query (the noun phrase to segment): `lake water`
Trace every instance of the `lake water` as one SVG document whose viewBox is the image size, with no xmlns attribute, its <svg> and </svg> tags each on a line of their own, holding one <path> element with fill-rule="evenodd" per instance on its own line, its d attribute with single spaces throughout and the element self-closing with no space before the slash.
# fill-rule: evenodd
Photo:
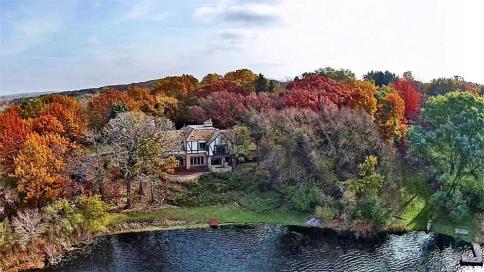
<svg viewBox="0 0 484 272">
<path fill-rule="evenodd" d="M 359 241 L 338 237 L 333 233 L 317 231 L 306 231 L 305 235 L 294 234 L 294 230 L 301 232 L 301 228 L 267 225 L 258 225 L 254 226 L 227 226 L 217 230 L 211 229 L 192 229 L 122 234 L 102 237 L 85 250 L 73 254 L 65 258 L 60 265 L 44 270 L 48 271 L 208 271 L 483 271 L 482 267 L 476 268 L 460 267 L 459 262 L 461 255 L 468 247 L 467 243 L 458 242 L 448 237 L 420 232 L 415 232 L 402 235 L 388 235 L 377 241 Z"/>
</svg>

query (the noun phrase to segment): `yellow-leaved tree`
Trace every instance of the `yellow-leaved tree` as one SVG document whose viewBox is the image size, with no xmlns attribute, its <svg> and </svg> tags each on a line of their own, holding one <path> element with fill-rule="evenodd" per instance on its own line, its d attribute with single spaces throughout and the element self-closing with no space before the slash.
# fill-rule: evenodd
<svg viewBox="0 0 484 272">
<path fill-rule="evenodd" d="M 48 201 L 58 197 L 61 193 L 63 185 L 66 181 L 67 164 L 66 159 L 67 153 L 74 147 L 67 139 L 55 134 L 40 135 L 36 133 L 30 134 L 15 161 L 15 175 L 19 180 L 17 188 L 19 192 L 24 193 L 27 201 L 32 203 L 39 207 Z"/>
</svg>

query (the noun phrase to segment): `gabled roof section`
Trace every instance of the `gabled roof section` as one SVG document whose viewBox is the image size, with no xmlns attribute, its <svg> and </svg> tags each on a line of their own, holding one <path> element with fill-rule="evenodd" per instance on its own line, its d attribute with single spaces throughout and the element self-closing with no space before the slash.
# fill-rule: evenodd
<svg viewBox="0 0 484 272">
<path fill-rule="evenodd" d="M 209 129 L 205 129 L 194 129 L 187 138 L 186 140 L 189 141 L 206 141 L 206 142 L 210 141 L 210 140 L 212 136 L 217 130 L 213 128 Z"/>
<path fill-rule="evenodd" d="M 182 129 L 178 130 L 171 130 L 167 131 L 168 143 L 168 144 L 170 151 L 183 151 L 183 141 L 188 137 L 191 132 L 191 130 L 187 129 Z"/>
<path fill-rule="evenodd" d="M 228 129 L 226 130 L 218 130 L 213 133 L 209 141 L 207 142 L 211 143 L 214 140 L 220 135 L 223 134 L 227 139 L 233 143 L 235 139 L 234 131 L 232 130 L 228 130 Z"/>
</svg>

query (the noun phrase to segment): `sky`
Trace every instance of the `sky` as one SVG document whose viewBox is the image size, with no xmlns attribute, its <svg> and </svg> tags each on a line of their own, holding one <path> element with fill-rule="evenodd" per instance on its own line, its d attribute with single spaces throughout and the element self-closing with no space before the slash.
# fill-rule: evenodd
<svg viewBox="0 0 484 272">
<path fill-rule="evenodd" d="M 125 0 L 44 0 L 40 1 L 0 0 L 0 94 L 71 90 L 108 85 L 144 81 L 172 75 L 191 74 L 200 79 L 207 73 L 221 73 L 246 67 L 271 79 L 286 80 L 304 72 L 327 66 L 351 69 L 359 77 L 371 70 L 389 70 L 398 74 L 411 70 L 418 80 L 427 81 L 439 77 L 463 76 L 468 81 L 484 83 L 484 23 L 482 16 L 484 0 L 319 0 Z"/>
</svg>

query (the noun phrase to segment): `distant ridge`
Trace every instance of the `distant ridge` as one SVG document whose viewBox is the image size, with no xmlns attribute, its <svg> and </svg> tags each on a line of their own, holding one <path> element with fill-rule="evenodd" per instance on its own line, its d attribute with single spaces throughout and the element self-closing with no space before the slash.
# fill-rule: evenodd
<svg viewBox="0 0 484 272">
<path fill-rule="evenodd" d="M 157 81 L 161 80 L 159 79 L 150 80 L 141 82 L 122 84 L 110 85 L 99 87 L 90 88 L 68 91 L 60 91 L 62 92 L 57 91 L 37 92 L 16 94 L 0 95 L 0 100 L 5 100 L 16 101 L 38 97 L 39 97 L 55 93 L 60 93 L 64 95 L 71 96 L 78 96 L 90 94 L 94 94 L 110 89 L 116 89 L 120 91 L 127 91 L 130 86 L 137 85 L 143 87 L 153 87 Z"/>
</svg>

